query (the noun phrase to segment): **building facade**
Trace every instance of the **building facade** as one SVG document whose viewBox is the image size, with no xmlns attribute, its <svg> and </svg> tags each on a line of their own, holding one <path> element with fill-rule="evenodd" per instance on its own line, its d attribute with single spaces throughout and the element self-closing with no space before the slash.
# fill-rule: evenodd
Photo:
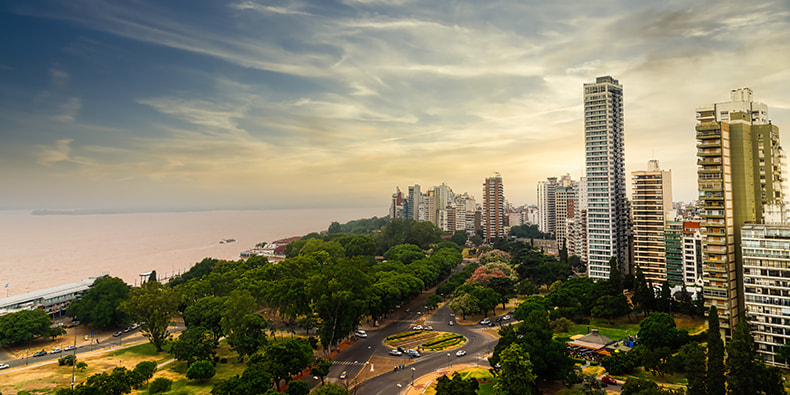
<svg viewBox="0 0 790 395">
<path fill-rule="evenodd" d="M 624 147 L 623 88 L 618 81 L 609 76 L 597 77 L 596 82 L 584 84 L 585 154 L 585 162 L 587 186 L 587 219 L 588 275 L 594 279 L 607 279 L 609 274 L 609 261 L 612 256 L 616 256 L 621 272 L 625 274 L 630 273 L 630 255 L 628 239 Z"/>
<path fill-rule="evenodd" d="M 484 231 L 484 239 L 489 242 L 497 238 L 505 238 L 504 230 L 505 220 L 505 202 L 503 190 L 502 176 L 497 172 L 494 176 L 486 178 L 483 187 L 484 202 L 483 207 Z"/>
<path fill-rule="evenodd" d="M 746 224 L 741 227 L 744 293 L 745 306 L 748 310 L 753 334 L 758 351 L 767 364 L 786 367 L 786 364 L 779 362 L 777 355 L 780 348 L 790 342 L 790 226 L 781 225 Z"/>
<path fill-rule="evenodd" d="M 555 212 L 555 190 L 558 185 L 556 177 L 550 177 L 545 181 L 539 181 L 537 187 L 538 215 L 538 227 L 541 232 L 550 234 L 555 232 Z"/>
<path fill-rule="evenodd" d="M 654 284 L 660 284 L 668 280 L 665 226 L 668 221 L 673 219 L 673 213 L 671 179 L 671 171 L 660 169 L 658 160 L 649 160 L 647 170 L 632 171 L 632 198 L 631 202 L 634 239 L 634 266 L 642 271 L 646 279 Z M 672 237 L 677 237 L 677 258 L 680 258 L 680 230 L 681 226 L 677 226 L 677 234 Z M 679 284 L 682 276 L 678 276 L 674 282 Z M 680 270 L 679 264 L 675 267 Z"/>
<path fill-rule="evenodd" d="M 700 287 L 703 285 L 702 276 L 702 252 L 700 226 L 700 221 L 683 221 L 683 234 L 682 238 L 683 252 L 683 264 L 684 280 L 687 286 L 693 286 Z"/>
<path fill-rule="evenodd" d="M 697 108 L 697 124 L 696 129 L 698 165 L 698 187 L 702 209 L 701 215 L 703 288 L 706 306 L 715 306 L 718 310 L 723 332 L 728 336 L 736 324 L 744 305 L 743 284 L 743 263 L 740 228 L 747 223 L 762 223 L 764 219 L 763 211 L 765 206 L 781 203 L 783 199 L 781 159 L 783 155 L 779 142 L 779 128 L 767 121 L 767 112 L 761 103 L 753 103 L 750 89 L 739 89 L 732 92 L 732 102 L 716 104 Z"/>
</svg>

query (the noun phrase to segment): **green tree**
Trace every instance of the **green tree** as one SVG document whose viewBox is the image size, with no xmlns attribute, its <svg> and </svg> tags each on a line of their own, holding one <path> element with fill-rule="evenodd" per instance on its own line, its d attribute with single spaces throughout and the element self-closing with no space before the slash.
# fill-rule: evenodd
<svg viewBox="0 0 790 395">
<path fill-rule="evenodd" d="M 645 345 L 648 349 L 656 349 L 662 347 L 668 347 L 671 349 L 675 349 L 685 343 L 688 338 L 688 333 L 684 330 L 678 330 L 674 319 L 666 313 L 658 312 L 654 312 L 640 322 L 640 328 L 638 335 L 641 344 Z"/>
<path fill-rule="evenodd" d="M 169 334 L 168 327 L 177 310 L 180 301 L 180 297 L 177 291 L 170 287 L 166 287 L 157 282 L 144 283 L 140 288 L 136 288 L 131 291 L 129 299 L 121 304 L 121 309 L 138 320 L 145 323 L 141 325 L 141 331 L 156 348 L 158 352 L 162 351 L 162 347 Z"/>
<path fill-rule="evenodd" d="M 662 284 L 661 290 L 658 298 L 656 302 L 657 306 L 657 310 L 666 313 L 671 313 L 672 301 L 671 289 L 668 281 L 664 281 Z"/>
<path fill-rule="evenodd" d="M 478 380 L 473 377 L 466 379 L 462 378 L 458 372 L 453 374 L 452 379 L 448 378 L 447 375 L 443 375 L 436 380 L 436 395 L 476 395 L 479 388 Z"/>
<path fill-rule="evenodd" d="M 316 376 L 320 377 L 322 385 L 324 383 L 324 377 L 328 375 L 331 367 L 334 361 L 329 357 L 318 358 L 315 365 L 312 368 L 310 374 Z"/>
<path fill-rule="evenodd" d="M 261 363 L 265 370 L 274 378 L 278 392 L 280 380 L 287 379 L 294 375 L 299 373 L 313 362 L 313 350 L 309 343 L 306 339 L 294 338 L 282 342 L 278 342 L 267 345 L 263 350 L 262 355 L 257 353 L 251 357 L 251 363 Z"/>
<path fill-rule="evenodd" d="M 298 380 L 296 381 L 291 380 L 288 384 L 286 391 L 286 395 L 305 395 L 309 394 L 310 390 L 310 386 L 306 383 Z"/>
<path fill-rule="evenodd" d="M 209 379 L 213 377 L 216 373 L 216 369 L 211 361 L 204 360 L 200 360 L 195 362 L 188 368 L 186 373 L 186 377 L 191 380 L 204 381 Z"/>
<path fill-rule="evenodd" d="M 332 222 L 328 228 L 327 233 L 331 234 L 340 233 L 341 231 L 341 225 L 337 222 Z"/>
<path fill-rule="evenodd" d="M 611 325 L 612 318 L 623 316 L 630 313 L 631 308 L 626 297 L 621 293 L 615 296 L 607 295 L 600 296 L 591 309 L 591 314 L 592 316 L 606 319 Z"/>
<path fill-rule="evenodd" d="M 465 245 L 468 238 L 467 232 L 462 230 L 460 231 L 456 231 L 453 235 L 450 240 L 460 246 L 464 246 Z"/>
<path fill-rule="evenodd" d="M 758 354 L 756 344 L 752 335 L 748 319 L 742 314 L 732 334 L 732 338 L 727 347 L 728 352 L 726 366 L 728 372 L 726 381 L 728 394 L 738 395 L 755 394 L 784 394 L 781 375 L 777 373 L 778 369 L 769 369 Z"/>
<path fill-rule="evenodd" d="M 642 359 L 645 369 L 653 375 L 657 375 L 663 378 L 666 373 L 671 373 L 672 351 L 668 346 L 663 346 L 659 347 L 645 349 Z"/>
<path fill-rule="evenodd" d="M 51 337 L 66 333 L 63 329 L 58 327 L 52 327 L 52 323 L 46 312 L 40 309 L 25 310 L 0 316 L 0 344 L 5 345 L 12 345 L 27 342 L 37 337 Z"/>
<path fill-rule="evenodd" d="M 224 334 L 229 335 L 235 331 L 246 330 L 244 323 L 244 319 L 247 314 L 253 313 L 257 308 L 257 304 L 254 298 L 248 290 L 235 290 L 230 292 L 229 297 L 224 301 L 222 316 L 220 323 Z"/>
<path fill-rule="evenodd" d="M 149 391 L 151 394 L 167 392 L 171 390 L 172 384 L 172 380 L 164 377 L 158 377 L 152 381 L 149 387 Z"/>
<path fill-rule="evenodd" d="M 327 383 L 318 387 L 309 394 L 314 395 L 349 395 L 348 391 L 342 387 L 336 384 L 331 383 Z"/>
<path fill-rule="evenodd" d="M 617 292 L 622 293 L 623 289 L 623 279 L 618 262 L 616 256 L 612 256 L 609 261 L 610 270 L 609 275 L 609 281 L 612 286 Z"/>
<path fill-rule="evenodd" d="M 685 353 L 684 366 L 688 382 L 687 389 L 687 395 L 707 395 L 706 374 L 705 366 L 706 362 L 705 348 L 696 342 L 686 345 L 684 348 Z"/>
<path fill-rule="evenodd" d="M 708 361 L 707 366 L 706 379 L 708 394 L 715 395 L 721 395 L 725 394 L 725 377 L 724 354 L 724 345 L 721 337 L 718 314 L 717 310 L 715 306 L 711 306 L 709 312 L 708 318 L 707 345 L 708 349 L 707 356 Z"/>
<path fill-rule="evenodd" d="M 141 387 L 151 379 L 157 368 L 157 363 L 154 361 L 142 361 L 137 364 L 132 372 L 133 384 L 134 387 L 137 388 Z"/>
<path fill-rule="evenodd" d="M 266 334 L 266 330 L 269 326 L 268 321 L 259 314 L 248 314 L 244 316 L 242 323 L 242 329 L 233 331 L 228 338 L 228 342 L 231 348 L 236 352 L 242 360 L 246 357 L 250 356 L 269 343 Z"/>
<path fill-rule="evenodd" d="M 84 323 L 100 329 L 116 327 L 125 323 L 128 321 L 127 314 L 119 308 L 120 304 L 126 300 L 129 296 L 130 287 L 121 278 L 105 276 L 97 279 L 84 295 L 77 301 L 71 303 L 68 309 L 69 314 Z"/>
<path fill-rule="evenodd" d="M 646 316 L 655 309 L 655 294 L 652 288 L 648 283 L 640 267 L 638 268 L 635 276 L 634 293 L 632 300 L 639 305 Z"/>
<path fill-rule="evenodd" d="M 533 365 L 527 350 L 520 345 L 513 343 L 501 352 L 499 360 L 501 366 L 494 388 L 496 394 L 515 395 L 529 395 L 535 393 L 536 389 L 536 377 L 532 372 Z"/>
<path fill-rule="evenodd" d="M 195 304 L 186 308 L 183 314 L 185 324 L 188 328 L 195 327 L 203 327 L 211 332 L 215 340 L 219 340 L 222 336 L 224 332 L 221 322 L 226 306 L 227 297 L 208 296 L 197 300 Z"/>
<path fill-rule="evenodd" d="M 178 360 L 187 362 L 187 368 L 197 361 L 206 360 L 212 360 L 215 355 L 215 350 L 218 345 L 211 332 L 205 328 L 199 327 L 189 327 L 185 329 L 175 341 L 173 341 L 170 353 Z"/>
</svg>

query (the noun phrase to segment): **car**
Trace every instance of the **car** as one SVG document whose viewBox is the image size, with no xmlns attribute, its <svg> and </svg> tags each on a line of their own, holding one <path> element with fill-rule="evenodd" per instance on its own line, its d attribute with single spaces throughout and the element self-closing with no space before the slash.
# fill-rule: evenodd
<svg viewBox="0 0 790 395">
<path fill-rule="evenodd" d="M 141 325 L 136 323 L 131 326 L 132 330 L 135 330 L 139 328 L 140 326 Z"/>
<path fill-rule="evenodd" d="M 401 356 L 403 354 L 402 352 L 397 350 L 398 349 L 393 349 L 389 351 L 389 354 L 395 356 Z"/>
<path fill-rule="evenodd" d="M 459 350 L 456 352 L 456 356 L 459 357 L 465 356 L 468 353 L 464 350 Z"/>
<path fill-rule="evenodd" d="M 510 315 L 506 315 L 502 317 L 502 320 L 510 320 L 511 318 L 511 316 Z"/>
<path fill-rule="evenodd" d="M 363 338 L 367 338 L 368 336 L 366 332 L 367 331 L 362 330 L 358 330 L 354 332 L 357 337 Z"/>
<path fill-rule="evenodd" d="M 64 347 L 64 351 L 71 351 L 76 349 L 76 346 L 74 345 L 70 345 L 65 348 Z"/>
<path fill-rule="evenodd" d="M 426 331 L 433 331 L 433 330 L 432 326 L 425 326 L 423 329 Z"/>
<path fill-rule="evenodd" d="M 400 353 L 405 353 L 408 351 L 405 348 L 401 347 L 397 347 L 397 351 L 402 352 Z"/>
<path fill-rule="evenodd" d="M 339 378 L 342 379 L 346 379 L 347 375 L 347 371 L 343 371 L 340 375 Z"/>
<path fill-rule="evenodd" d="M 62 353 L 62 349 L 60 348 L 56 348 L 52 350 L 51 349 L 50 354 Z"/>
<path fill-rule="evenodd" d="M 0 363 L 0 370 L 3 369 L 11 368 L 10 367 L 10 365 L 8 364 Z"/>
<path fill-rule="evenodd" d="M 122 335 L 124 333 L 120 331 L 119 331 L 115 333 L 114 332 L 113 337 L 118 337 Z"/>
<path fill-rule="evenodd" d="M 486 318 L 486 319 L 481 320 L 480 323 L 482 325 L 487 325 L 491 323 L 491 321 L 490 320 Z"/>
<path fill-rule="evenodd" d="M 601 382 L 607 384 L 617 384 L 617 381 L 614 379 L 608 376 L 604 376 L 601 378 Z"/>
<path fill-rule="evenodd" d="M 131 326 L 128 327 L 123 330 L 124 333 L 127 333 L 132 330 Z"/>
<path fill-rule="evenodd" d="M 420 331 L 424 329 L 423 326 L 419 325 L 412 327 L 412 330 L 416 330 Z"/>
<path fill-rule="evenodd" d="M 33 354 L 33 357 L 38 357 L 47 355 L 47 352 L 44 350 L 40 350 L 42 351 L 36 352 L 37 353 Z"/>
<path fill-rule="evenodd" d="M 413 358 L 417 358 L 421 356 L 421 355 L 418 351 L 411 349 L 410 348 L 407 352 L 409 356 Z"/>
<path fill-rule="evenodd" d="M 487 325 L 490 327 L 494 327 L 496 325 L 492 322 L 489 322 Z"/>
<path fill-rule="evenodd" d="M 454 321 L 450 320 L 449 322 L 448 320 L 448 325 L 450 326 L 454 326 Z"/>
</svg>

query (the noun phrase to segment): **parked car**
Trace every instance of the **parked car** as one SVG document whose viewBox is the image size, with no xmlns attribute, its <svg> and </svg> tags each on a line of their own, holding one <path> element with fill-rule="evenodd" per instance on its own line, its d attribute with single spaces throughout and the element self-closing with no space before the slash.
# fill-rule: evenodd
<svg viewBox="0 0 790 395">
<path fill-rule="evenodd" d="M 459 357 L 465 356 L 468 353 L 464 350 L 459 350 L 456 352 L 456 356 Z"/>
<path fill-rule="evenodd" d="M 431 326 L 426 326 L 422 328 L 426 331 L 432 331 L 433 329 L 433 327 Z"/>
<path fill-rule="evenodd" d="M 409 349 L 407 353 L 408 353 L 409 356 L 413 358 L 417 358 L 421 356 L 421 355 L 418 351 L 411 349 Z"/>
<path fill-rule="evenodd" d="M 397 347 L 397 351 L 402 352 L 400 353 L 405 353 L 408 351 L 405 348 L 401 347 Z"/>
<path fill-rule="evenodd" d="M 347 375 L 347 371 L 343 371 L 340 375 L 339 378 L 342 379 L 346 379 Z"/>
<path fill-rule="evenodd" d="M 389 351 L 389 354 L 395 356 L 401 356 L 403 354 L 402 352 L 395 349 L 393 349 Z"/>
<path fill-rule="evenodd" d="M 511 318 L 511 316 L 510 315 L 506 315 L 501 318 L 504 320 L 510 320 Z"/>
<path fill-rule="evenodd" d="M 423 326 L 419 325 L 412 327 L 412 330 L 422 330 L 424 329 Z"/>
<path fill-rule="evenodd" d="M 614 379 L 608 376 L 603 376 L 601 379 L 602 382 L 606 384 L 617 384 L 617 381 Z"/>
<path fill-rule="evenodd" d="M 124 333 L 120 331 L 119 331 L 115 333 L 114 332 L 113 337 L 118 337 L 122 335 Z"/>
<path fill-rule="evenodd" d="M 71 351 L 76 349 L 76 346 L 74 345 L 70 345 L 65 348 L 64 347 L 64 351 Z"/>
<path fill-rule="evenodd" d="M 355 333 L 356 336 L 360 338 L 367 338 L 368 335 L 367 335 L 366 331 L 362 330 L 356 330 Z"/>
<path fill-rule="evenodd" d="M 454 326 L 454 321 L 450 320 L 449 322 L 448 320 L 448 325 L 450 326 Z"/>
<path fill-rule="evenodd" d="M 62 353 L 62 349 L 60 348 L 56 348 L 52 350 L 51 349 L 50 354 Z"/>
<path fill-rule="evenodd" d="M 133 329 L 131 328 L 133 327 L 129 326 L 122 331 L 125 333 L 127 333 Z"/>
<path fill-rule="evenodd" d="M 490 320 L 486 318 L 486 319 L 481 320 L 480 323 L 482 325 L 488 325 L 492 322 Z"/>
<path fill-rule="evenodd" d="M 47 355 L 47 352 L 44 350 L 40 350 L 42 351 L 36 352 L 37 353 L 33 354 L 33 357 L 38 357 Z"/>
<path fill-rule="evenodd" d="M 10 365 L 8 364 L 0 363 L 0 370 L 10 368 Z"/>
</svg>

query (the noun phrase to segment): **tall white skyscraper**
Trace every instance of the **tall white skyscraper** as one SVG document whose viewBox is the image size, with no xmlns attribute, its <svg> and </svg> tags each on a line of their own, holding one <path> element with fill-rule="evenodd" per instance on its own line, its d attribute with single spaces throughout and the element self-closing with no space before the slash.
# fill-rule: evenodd
<svg viewBox="0 0 790 395">
<path fill-rule="evenodd" d="M 623 88 L 618 81 L 609 76 L 597 77 L 595 83 L 584 83 L 585 139 L 587 191 L 588 275 L 594 279 L 607 279 L 609 274 L 609 261 L 612 256 L 616 256 L 622 273 L 629 273 L 630 257 L 628 242 L 628 214 L 626 206 L 626 184 L 624 162 Z"/>
<path fill-rule="evenodd" d="M 539 181 L 537 187 L 538 213 L 538 227 L 541 232 L 548 233 L 554 233 L 556 224 L 555 219 L 555 190 L 558 185 L 556 177 L 550 177 L 545 181 Z"/>
</svg>

